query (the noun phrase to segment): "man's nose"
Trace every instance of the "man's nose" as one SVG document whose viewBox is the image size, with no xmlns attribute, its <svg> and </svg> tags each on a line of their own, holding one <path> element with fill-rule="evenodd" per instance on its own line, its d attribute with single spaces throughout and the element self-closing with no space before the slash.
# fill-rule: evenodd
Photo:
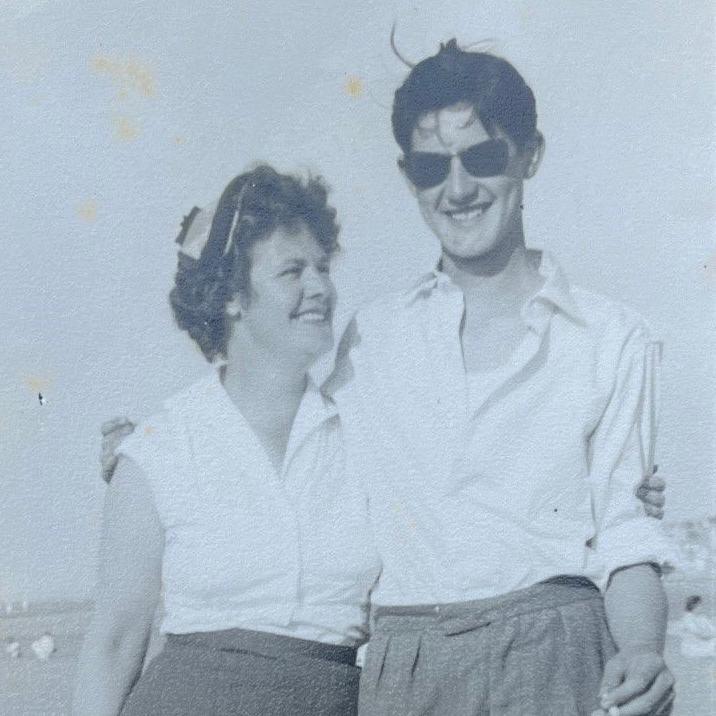
<svg viewBox="0 0 716 716">
<path fill-rule="evenodd" d="M 452 156 L 445 189 L 446 197 L 452 202 L 458 204 L 472 200 L 479 189 L 478 184 L 473 176 L 466 171 L 459 156 Z"/>
</svg>

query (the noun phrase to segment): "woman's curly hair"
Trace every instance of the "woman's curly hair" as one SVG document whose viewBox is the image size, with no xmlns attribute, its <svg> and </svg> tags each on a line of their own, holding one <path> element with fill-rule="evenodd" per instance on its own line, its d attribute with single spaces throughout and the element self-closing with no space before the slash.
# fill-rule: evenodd
<svg viewBox="0 0 716 716">
<path fill-rule="evenodd" d="M 279 173 L 268 165 L 261 165 L 236 177 L 226 187 L 218 203 L 207 241 L 198 259 L 179 253 L 175 284 L 169 296 L 175 319 L 180 328 L 187 331 L 210 362 L 218 356 L 225 356 L 230 327 L 225 311 L 227 303 L 238 293 L 249 299 L 250 260 L 252 247 L 281 226 L 293 231 L 305 226 L 330 256 L 337 250 L 339 228 L 336 222 L 336 210 L 327 204 L 327 189 L 322 180 L 314 177 L 305 180 Z"/>
</svg>

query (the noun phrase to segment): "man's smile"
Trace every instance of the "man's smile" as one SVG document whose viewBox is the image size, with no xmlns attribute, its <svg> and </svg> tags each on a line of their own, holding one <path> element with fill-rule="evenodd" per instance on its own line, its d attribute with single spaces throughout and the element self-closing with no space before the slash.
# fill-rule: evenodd
<svg viewBox="0 0 716 716">
<path fill-rule="evenodd" d="M 464 207 L 444 210 L 443 213 L 451 220 L 457 223 L 468 223 L 481 217 L 492 205 L 492 201 L 476 202 Z"/>
</svg>

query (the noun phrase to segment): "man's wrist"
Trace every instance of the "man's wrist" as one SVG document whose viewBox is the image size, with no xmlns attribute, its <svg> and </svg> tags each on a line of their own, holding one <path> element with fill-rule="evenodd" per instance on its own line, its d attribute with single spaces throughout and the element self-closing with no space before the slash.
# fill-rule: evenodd
<svg viewBox="0 0 716 716">
<path fill-rule="evenodd" d="M 639 655 L 654 655 L 663 656 L 663 647 L 659 640 L 656 639 L 625 644 L 618 648 L 618 653 L 622 656 L 626 658 Z"/>
</svg>

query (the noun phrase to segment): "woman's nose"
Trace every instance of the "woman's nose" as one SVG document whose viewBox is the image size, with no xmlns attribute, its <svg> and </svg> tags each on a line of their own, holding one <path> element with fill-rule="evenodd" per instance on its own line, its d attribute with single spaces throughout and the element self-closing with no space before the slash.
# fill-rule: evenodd
<svg viewBox="0 0 716 716">
<path fill-rule="evenodd" d="M 303 275 L 303 282 L 304 292 L 307 297 L 318 296 L 324 296 L 330 293 L 331 284 L 330 279 L 327 273 L 318 269 L 319 268 L 310 266 L 305 268 Z"/>
</svg>

